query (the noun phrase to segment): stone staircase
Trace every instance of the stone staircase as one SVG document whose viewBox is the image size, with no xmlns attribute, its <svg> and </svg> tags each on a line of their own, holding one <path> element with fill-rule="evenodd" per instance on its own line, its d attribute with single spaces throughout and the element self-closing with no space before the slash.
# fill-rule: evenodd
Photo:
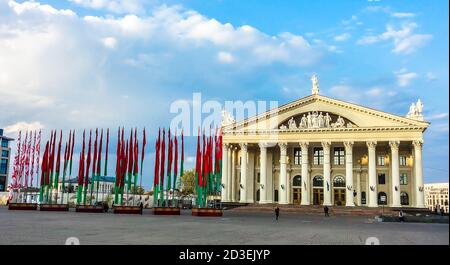
<svg viewBox="0 0 450 265">
<path fill-rule="evenodd" d="M 330 215 L 349 216 L 362 216 L 373 217 L 378 216 L 382 214 L 385 216 L 398 216 L 398 209 L 395 209 L 387 207 L 378 207 L 374 208 L 362 207 L 329 206 L 329 211 Z M 304 206 L 296 205 L 278 205 L 280 209 L 280 213 L 296 213 L 316 215 L 323 215 L 324 213 L 323 206 L 317 205 Z M 277 205 L 277 204 L 250 204 L 232 208 L 227 211 L 234 212 L 273 212 Z"/>
</svg>

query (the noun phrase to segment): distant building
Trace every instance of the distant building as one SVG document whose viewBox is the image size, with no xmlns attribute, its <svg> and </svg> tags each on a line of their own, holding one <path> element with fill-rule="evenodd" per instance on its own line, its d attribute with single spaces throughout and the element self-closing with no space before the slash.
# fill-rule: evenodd
<svg viewBox="0 0 450 265">
<path fill-rule="evenodd" d="M 11 152 L 11 148 L 10 147 L 9 142 L 13 141 L 14 139 L 7 137 L 3 135 L 3 129 L 0 129 L 0 182 L 0 192 L 5 192 L 8 185 L 9 169 L 9 168 Z"/>
<path fill-rule="evenodd" d="M 438 204 L 441 209 L 444 209 L 445 213 L 449 213 L 449 183 L 433 183 L 431 184 L 425 184 L 425 188 L 424 186 L 425 191 L 426 205 L 430 210 L 434 210 Z"/>
<path fill-rule="evenodd" d="M 97 180 L 99 180 L 98 184 L 99 192 L 99 193 L 104 194 L 111 194 L 115 185 L 115 177 L 107 176 L 103 176 L 97 177 L 98 176 L 94 177 L 94 188 L 93 192 L 97 192 Z M 75 177 L 65 181 L 66 192 L 68 188 L 72 192 L 76 192 L 78 188 L 78 179 L 79 178 Z M 62 192 L 62 180 L 60 180 L 58 187 L 58 191 Z M 90 178 L 89 181 L 88 192 L 90 192 L 90 190 L 92 178 Z M 72 188 L 69 187 L 72 186 Z"/>
</svg>

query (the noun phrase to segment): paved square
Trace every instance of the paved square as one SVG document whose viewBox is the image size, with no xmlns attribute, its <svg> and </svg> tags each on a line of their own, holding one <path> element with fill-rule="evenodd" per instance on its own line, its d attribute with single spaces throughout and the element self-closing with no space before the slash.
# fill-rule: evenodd
<svg viewBox="0 0 450 265">
<path fill-rule="evenodd" d="M 319 215 L 285 214 L 281 213 L 280 220 L 276 222 L 273 215 L 268 213 L 248 213 L 224 212 L 223 218 L 193 217 L 190 211 L 182 211 L 182 216 L 153 216 L 150 210 L 145 210 L 143 216 L 137 215 L 124 215 L 65 212 L 12 211 L 0 206 L 0 244 L 64 244 L 68 237 L 77 237 L 81 244 L 179 244 L 199 245 L 220 244 L 365 244 L 365 240 L 369 237 L 377 237 L 381 244 L 449 244 L 449 224 L 395 223 L 379 223 L 370 218 L 360 217 L 332 216 L 328 218 Z"/>
</svg>

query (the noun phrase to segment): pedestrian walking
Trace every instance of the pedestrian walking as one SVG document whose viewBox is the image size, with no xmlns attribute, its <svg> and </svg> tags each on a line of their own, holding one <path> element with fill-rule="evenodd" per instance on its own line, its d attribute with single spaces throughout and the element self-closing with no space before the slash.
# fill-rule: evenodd
<svg viewBox="0 0 450 265">
<path fill-rule="evenodd" d="M 404 222 L 405 220 L 404 214 L 402 210 L 400 210 L 399 213 L 399 218 L 400 222 Z"/>
<path fill-rule="evenodd" d="M 325 206 L 324 208 L 324 212 L 326 217 L 329 217 L 329 210 L 328 206 Z"/>
<path fill-rule="evenodd" d="M 276 221 L 278 221 L 279 215 L 280 210 L 278 206 L 277 206 L 275 210 Z"/>
<path fill-rule="evenodd" d="M 140 202 L 140 213 L 142 216 L 143 212 L 143 204 L 144 203 Z"/>
</svg>

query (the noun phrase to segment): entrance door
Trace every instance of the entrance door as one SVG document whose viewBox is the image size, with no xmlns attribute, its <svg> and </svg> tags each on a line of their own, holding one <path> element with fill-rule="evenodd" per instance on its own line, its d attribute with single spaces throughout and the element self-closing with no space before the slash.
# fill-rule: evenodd
<svg viewBox="0 0 450 265">
<path fill-rule="evenodd" d="M 346 201 L 345 189 L 334 189 L 334 204 L 338 206 L 340 206 L 345 205 Z"/>
<path fill-rule="evenodd" d="M 318 188 L 316 189 L 317 188 L 313 189 L 313 204 L 316 205 L 322 205 L 323 203 L 324 197 L 323 193 L 323 189 Z"/>
<path fill-rule="evenodd" d="M 293 188 L 293 203 L 296 204 L 300 204 L 301 202 L 301 188 Z"/>
</svg>

